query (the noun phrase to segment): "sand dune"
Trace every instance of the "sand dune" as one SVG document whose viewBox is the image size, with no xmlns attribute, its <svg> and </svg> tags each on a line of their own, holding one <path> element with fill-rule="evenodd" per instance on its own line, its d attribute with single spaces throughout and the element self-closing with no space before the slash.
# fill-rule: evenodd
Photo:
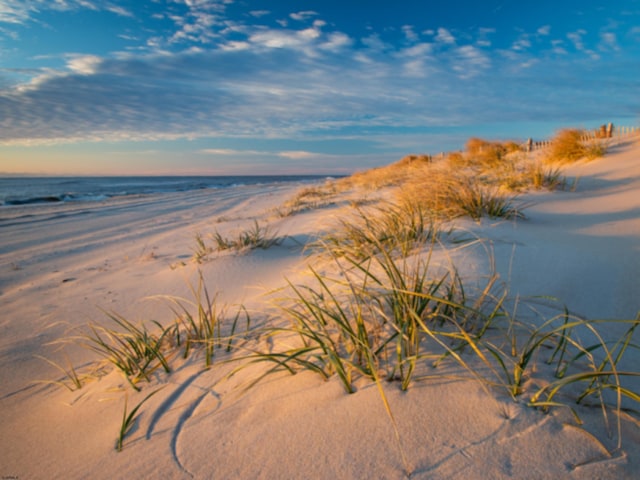
<svg viewBox="0 0 640 480">
<path fill-rule="evenodd" d="M 241 388 L 262 371 L 261 365 L 246 369 L 229 380 L 222 379 L 235 365 L 220 363 L 205 371 L 200 361 L 175 359 L 175 372 L 158 376 L 138 394 L 114 371 L 74 392 L 38 380 L 60 379 L 60 373 L 36 354 L 66 363 L 61 345 L 52 343 L 72 336 L 89 321 L 107 322 L 103 310 L 113 310 L 133 320 L 170 321 L 173 316 L 165 300 L 144 298 L 163 294 L 188 297 L 200 270 L 210 291 L 218 293 L 220 302 L 245 305 L 257 323 L 272 307 L 265 293 L 291 282 L 304 282 L 308 258 L 301 245 L 350 210 L 348 201 L 282 219 L 272 211 L 294 193 L 294 186 L 258 187 L 120 199 L 99 204 L 32 209 L 14 208 L 0 211 L 0 372 L 0 429 L 0 475 L 22 478 L 406 478 L 443 479 L 492 478 L 637 478 L 640 474 L 640 431 L 637 417 L 622 412 L 623 449 L 617 449 L 617 432 L 608 433 L 598 408 L 578 407 L 584 426 L 578 426 L 567 408 L 544 414 L 472 380 L 454 380 L 458 367 L 451 366 L 451 377 L 418 382 L 404 393 L 392 382 L 384 386 L 400 435 L 399 442 L 375 384 L 359 379 L 356 393 L 347 395 L 335 377 L 325 382 L 308 371 L 297 375 L 275 374 L 246 392 Z M 478 278 L 489 272 L 492 260 L 514 306 L 518 297 L 524 315 L 526 302 L 536 296 L 556 297 L 554 304 L 589 319 L 635 319 L 640 309 L 640 146 L 630 142 L 616 146 L 604 159 L 572 165 L 563 172 L 577 183 L 576 191 L 529 193 L 517 199 L 527 206 L 525 220 L 459 222 L 458 226 L 483 242 L 448 253 L 463 277 Z M 281 245 L 242 254 L 217 254 L 199 265 L 193 259 L 195 233 L 234 232 L 256 220 L 267 221 L 277 234 L 289 236 Z M 114 449 L 126 397 L 131 408 L 157 387 L 164 387 L 144 405 L 121 453 Z M 96 360 L 92 351 L 67 346 L 70 362 L 80 367 Z M 636 365 L 640 352 L 630 350 Z"/>
</svg>

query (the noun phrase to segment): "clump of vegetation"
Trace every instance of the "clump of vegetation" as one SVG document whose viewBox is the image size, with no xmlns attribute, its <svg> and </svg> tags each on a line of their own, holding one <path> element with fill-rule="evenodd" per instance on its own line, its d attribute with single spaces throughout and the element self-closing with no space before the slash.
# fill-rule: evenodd
<svg viewBox="0 0 640 480">
<path fill-rule="evenodd" d="M 526 179 L 525 184 L 536 190 L 542 189 L 544 188 L 550 190 L 563 190 L 567 184 L 567 179 L 563 176 L 559 167 L 549 167 L 543 164 L 543 162 L 537 161 L 527 165 L 524 170 L 523 175 Z"/>
<path fill-rule="evenodd" d="M 261 226 L 256 219 L 252 227 L 239 232 L 235 237 L 224 237 L 217 231 L 213 234 L 212 238 L 214 246 L 214 250 L 218 251 L 231 250 L 241 251 L 239 250 L 266 249 L 282 243 L 283 239 L 276 234 L 278 233 L 272 231 L 269 226 Z"/>
<path fill-rule="evenodd" d="M 227 314 L 227 307 L 220 304 L 215 296 L 210 295 L 203 278 L 200 272 L 197 289 L 190 285 L 193 300 L 169 296 L 164 297 L 170 304 L 176 320 L 171 331 L 173 341 L 179 347 L 184 344 L 184 352 L 183 357 L 186 359 L 194 348 L 201 347 L 204 352 L 205 362 L 205 368 L 211 368 L 216 350 L 223 349 L 229 352 L 236 337 L 236 332 L 240 318 L 244 314 L 246 322 L 245 334 L 249 332 L 251 324 L 250 316 L 244 307 L 240 306 L 232 320 Z"/>
<path fill-rule="evenodd" d="M 468 140 L 466 146 L 466 153 L 469 163 L 478 165 L 482 167 L 491 169 L 496 168 L 500 168 L 507 157 L 508 154 L 520 151 L 519 145 L 514 142 L 492 142 L 479 138 L 474 137 Z"/>
<path fill-rule="evenodd" d="M 287 201 L 280 207 L 276 209 L 276 214 L 280 217 L 287 217 L 297 213 L 317 208 L 321 208 L 332 204 L 334 196 L 339 191 L 335 181 L 328 181 L 323 185 L 306 187 L 298 191 L 294 197 Z"/>
<path fill-rule="evenodd" d="M 157 332 L 150 331 L 146 325 L 137 325 L 125 318 L 115 313 L 105 312 L 114 324 L 115 329 L 93 323 L 89 325 L 90 332 L 79 339 L 81 343 L 123 373 L 125 377 L 134 389 L 139 390 L 138 383 L 143 380 L 150 381 L 152 373 L 161 367 L 167 373 L 171 372 L 167 356 L 168 329 L 164 329 L 156 323 L 159 328 Z"/>
<path fill-rule="evenodd" d="M 437 225 L 434 219 L 423 209 L 419 203 L 409 198 L 396 204 L 386 203 L 364 210 L 358 209 L 355 216 L 340 220 L 336 229 L 331 233 L 326 234 L 318 241 L 311 244 L 309 248 L 317 250 L 330 250 L 333 256 L 341 256 L 348 252 L 352 255 L 367 258 L 382 249 L 389 252 L 396 252 L 405 257 L 417 248 L 422 247 L 425 243 L 436 239 L 439 234 Z"/>
<path fill-rule="evenodd" d="M 422 176 L 409 180 L 397 194 L 402 202 L 411 200 L 435 218 L 447 220 L 467 215 L 476 221 L 483 217 L 498 218 L 523 218 L 523 213 L 514 203 L 514 197 L 502 192 L 496 187 L 478 177 L 462 172 L 454 173 L 444 168 L 432 168 Z"/>
<path fill-rule="evenodd" d="M 198 263 L 202 263 L 213 252 L 213 248 L 207 244 L 204 238 L 201 233 L 195 233 L 195 241 L 196 245 L 193 251 L 193 259 Z"/>
<path fill-rule="evenodd" d="M 423 154 L 411 154 L 404 157 L 395 164 L 398 166 L 402 166 L 426 164 L 432 163 L 433 159 L 431 155 Z"/>
<path fill-rule="evenodd" d="M 601 156 L 605 154 L 606 150 L 600 141 L 594 141 L 588 140 L 584 131 L 577 129 L 563 129 L 558 132 L 551 142 L 546 159 L 548 162 L 569 163 L 577 161 L 581 159 L 593 159 Z"/>
</svg>

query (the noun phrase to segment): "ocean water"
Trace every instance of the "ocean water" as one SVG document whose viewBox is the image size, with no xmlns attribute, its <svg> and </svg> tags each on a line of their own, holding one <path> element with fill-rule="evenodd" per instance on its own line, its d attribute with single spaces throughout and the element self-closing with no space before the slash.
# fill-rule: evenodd
<svg viewBox="0 0 640 480">
<path fill-rule="evenodd" d="M 99 201 L 119 196 L 156 194 L 205 189 L 230 188 L 247 185 L 263 185 L 296 182 L 303 184 L 325 180 L 327 176 L 307 175 L 292 175 L 290 176 L 192 176 L 108 177 L 0 177 L 0 208 L 9 208 L 13 206 L 60 204 L 68 202 Z"/>
</svg>

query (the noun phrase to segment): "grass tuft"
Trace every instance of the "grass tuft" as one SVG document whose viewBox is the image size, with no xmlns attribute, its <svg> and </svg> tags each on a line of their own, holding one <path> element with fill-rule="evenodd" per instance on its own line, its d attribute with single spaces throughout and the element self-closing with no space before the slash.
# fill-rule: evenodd
<svg viewBox="0 0 640 480">
<path fill-rule="evenodd" d="M 593 159 L 604 155 L 606 149 L 600 141 L 596 140 L 585 140 L 586 135 L 584 131 L 576 129 L 564 129 L 559 131 L 552 140 L 546 159 L 548 162 L 571 163 L 583 159 Z"/>
<path fill-rule="evenodd" d="M 267 226 L 260 226 L 257 219 L 251 228 L 241 231 L 234 237 L 224 237 L 217 231 L 213 234 L 212 238 L 214 245 L 214 250 L 218 251 L 231 250 L 242 251 L 240 250 L 265 249 L 271 248 L 269 247 L 281 244 L 284 239 L 280 237 Z"/>
</svg>

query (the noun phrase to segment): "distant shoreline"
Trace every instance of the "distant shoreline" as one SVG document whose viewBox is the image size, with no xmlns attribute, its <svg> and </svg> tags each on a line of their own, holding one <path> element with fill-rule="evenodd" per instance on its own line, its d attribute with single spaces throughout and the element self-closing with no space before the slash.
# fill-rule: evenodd
<svg viewBox="0 0 640 480">
<path fill-rule="evenodd" d="M 234 176 L 224 175 L 222 176 L 107 176 L 97 177 L 75 176 L 19 177 L 21 176 L 0 177 L 0 206 L 9 207 L 42 204 L 55 204 L 82 201 L 101 201 L 110 198 L 131 195 L 157 194 L 206 189 L 230 188 L 239 186 L 290 183 L 313 183 L 330 178 L 337 178 L 341 176 L 313 175 L 244 175 Z"/>
</svg>

